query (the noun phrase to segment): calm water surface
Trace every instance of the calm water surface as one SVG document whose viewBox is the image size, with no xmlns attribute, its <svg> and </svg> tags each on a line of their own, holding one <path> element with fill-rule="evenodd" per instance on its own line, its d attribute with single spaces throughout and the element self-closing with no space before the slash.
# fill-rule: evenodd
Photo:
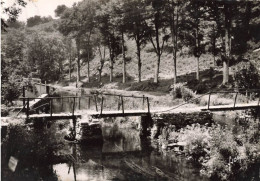
<svg viewBox="0 0 260 181">
<path fill-rule="evenodd" d="M 5 150 L 3 150 L 2 157 L 15 156 L 19 160 L 15 172 L 11 172 L 8 168 L 8 166 L 3 163 L 5 159 L 2 159 L 2 180 L 59 180 L 64 181 L 75 180 L 79 181 L 86 180 L 170 180 L 190 180 L 207 180 L 199 176 L 199 169 L 195 166 L 188 162 L 181 156 L 171 156 L 158 150 L 155 147 L 151 147 L 151 143 L 147 140 L 140 139 L 139 131 L 129 128 L 122 129 L 115 126 L 102 126 L 103 143 L 73 144 L 64 142 L 62 138 L 65 133 L 64 128 L 58 123 L 54 124 L 44 126 L 44 129 L 30 130 L 34 136 L 34 141 L 28 145 L 24 145 L 26 148 L 32 146 L 33 152 L 37 152 L 37 154 L 32 154 L 17 140 L 13 140 L 17 145 L 21 144 L 17 149 L 13 149 L 9 154 L 5 155 Z M 41 151 L 45 146 L 46 142 L 55 144 L 59 143 L 60 146 L 54 148 L 50 147 L 42 152 Z M 48 155 L 46 156 L 47 162 L 45 162 L 44 155 L 48 150 Z M 48 138 L 43 139 L 43 135 Z"/>
</svg>

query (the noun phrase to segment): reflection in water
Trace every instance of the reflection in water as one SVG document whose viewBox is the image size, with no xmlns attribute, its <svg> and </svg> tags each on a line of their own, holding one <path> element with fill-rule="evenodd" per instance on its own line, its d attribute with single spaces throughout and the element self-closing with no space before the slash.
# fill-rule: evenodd
<svg viewBox="0 0 260 181">
<path fill-rule="evenodd" d="M 185 159 L 179 156 L 175 157 L 172 157 L 157 150 L 152 149 L 148 140 L 140 139 L 139 131 L 132 129 L 123 129 L 115 126 L 111 127 L 106 126 L 102 127 L 103 143 L 91 144 L 72 144 L 64 143 L 66 149 L 62 148 L 59 150 L 53 152 L 53 154 L 61 156 L 62 160 L 51 163 L 47 163 L 41 164 L 41 162 L 30 166 L 25 160 L 19 162 L 20 166 L 13 174 L 5 169 L 1 180 L 14 180 L 10 178 L 16 178 L 15 180 L 60 180 L 64 181 L 71 180 L 125 180 L 204 180 L 199 175 L 198 169 L 196 169 L 193 165 L 186 163 Z M 55 135 L 59 133 L 60 128 L 56 129 L 54 124 L 51 128 L 44 128 L 41 132 L 53 131 L 50 135 L 52 139 L 56 139 Z M 38 140 L 37 142 L 40 146 L 44 146 L 45 143 Z"/>
<path fill-rule="evenodd" d="M 53 168 L 58 176 L 62 180 L 87 180 L 194 180 L 203 179 L 199 177 L 198 169 L 184 161 L 184 158 L 180 157 L 172 157 L 167 154 L 153 150 L 149 146 L 145 146 L 144 141 L 140 139 L 138 131 L 131 129 L 120 129 L 114 126 L 115 127 L 103 127 L 102 130 L 104 141 L 102 145 L 71 145 L 73 148 L 73 157 L 77 160 L 74 165 L 75 169 L 74 174 L 72 171 L 73 164 L 71 163 L 55 164 Z"/>
</svg>

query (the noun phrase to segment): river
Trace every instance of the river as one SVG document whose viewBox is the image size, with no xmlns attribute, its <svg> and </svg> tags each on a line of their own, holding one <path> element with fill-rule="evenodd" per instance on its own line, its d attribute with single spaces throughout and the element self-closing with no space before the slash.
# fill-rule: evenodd
<svg viewBox="0 0 260 181">
<path fill-rule="evenodd" d="M 7 140 L 3 140 L 2 149 L 2 180 L 13 180 L 17 181 L 24 180 L 59 180 L 63 181 L 74 180 L 94 180 L 98 181 L 105 180 L 181 180 L 208 180 L 199 176 L 199 170 L 193 163 L 188 163 L 183 156 L 164 153 L 151 144 L 149 140 L 140 138 L 138 130 L 131 128 L 120 128 L 115 125 L 108 126 L 107 124 L 102 126 L 102 132 L 103 140 L 102 142 L 78 144 L 65 142 L 63 138 L 69 123 L 64 124 L 64 119 L 50 123 L 38 123 L 26 128 L 11 130 L 16 133 L 10 134 Z M 8 160 L 12 156 L 19 160 L 14 173 L 8 167 Z M 20 134 L 23 136 L 18 136 Z"/>
</svg>

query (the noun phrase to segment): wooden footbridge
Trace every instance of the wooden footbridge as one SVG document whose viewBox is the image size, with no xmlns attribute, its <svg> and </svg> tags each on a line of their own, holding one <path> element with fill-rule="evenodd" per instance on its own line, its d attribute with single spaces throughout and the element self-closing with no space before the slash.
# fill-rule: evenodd
<svg viewBox="0 0 260 181">
<path fill-rule="evenodd" d="M 112 94 L 104 93 L 106 94 L 95 94 L 80 96 L 71 96 L 51 97 L 47 97 L 46 94 L 40 96 L 36 98 L 22 97 L 24 104 L 23 108 L 18 114 L 19 115 L 22 110 L 26 113 L 24 115 L 18 116 L 27 119 L 41 118 L 58 119 L 72 119 L 80 117 L 86 114 L 93 117 L 113 117 L 136 116 L 144 116 L 150 114 L 150 107 L 149 98 L 144 96 L 131 96 Z"/>
<path fill-rule="evenodd" d="M 152 114 L 160 114 L 165 112 L 169 113 L 177 111 L 178 112 L 189 112 L 190 110 L 197 111 L 229 111 L 236 110 L 255 109 L 259 110 L 260 99 L 259 96 L 259 91 L 254 95 L 259 97 L 253 101 L 249 103 L 242 103 L 239 101 L 237 101 L 239 94 L 244 95 L 247 93 L 251 93 L 256 91 L 254 90 L 248 90 L 246 91 L 226 91 L 212 92 L 208 93 L 208 99 L 207 106 L 192 108 L 180 108 L 180 107 L 197 99 L 203 96 L 192 99 L 185 103 L 171 108 L 159 111 L 157 110 L 150 110 L 150 102 L 149 97 L 141 96 L 131 96 L 112 94 L 105 93 L 101 94 L 96 93 L 91 95 L 75 96 L 48 97 L 44 94 L 36 98 L 22 97 L 24 104 L 23 110 L 26 114 L 19 116 L 28 119 L 38 118 L 61 119 L 70 119 L 79 118 L 86 114 L 90 116 L 98 118 L 105 117 L 114 117 L 137 116 L 146 116 Z M 226 94 L 234 94 L 233 104 L 223 105 L 212 105 L 212 95 L 221 93 Z"/>
</svg>

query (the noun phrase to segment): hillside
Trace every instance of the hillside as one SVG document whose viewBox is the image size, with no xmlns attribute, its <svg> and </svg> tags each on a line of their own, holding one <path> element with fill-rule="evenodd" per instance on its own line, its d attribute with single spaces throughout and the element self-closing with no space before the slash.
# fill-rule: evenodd
<svg viewBox="0 0 260 181">
<path fill-rule="evenodd" d="M 126 65 L 127 79 L 126 83 L 122 85 L 122 55 L 117 56 L 114 66 L 114 83 L 109 83 L 109 75 L 110 71 L 109 66 L 109 53 L 107 48 L 106 53 L 106 61 L 103 68 L 102 75 L 102 85 L 98 81 L 98 72 L 97 68 L 100 64 L 100 58 L 98 52 L 96 51 L 93 58 L 90 63 L 90 83 L 87 83 L 87 67 L 86 62 L 83 62 L 81 68 L 81 82 L 83 83 L 83 87 L 92 88 L 98 88 L 102 87 L 106 89 L 108 88 L 144 91 L 152 91 L 164 93 L 168 93 L 173 81 L 173 63 L 171 49 L 171 42 L 169 42 L 161 57 L 160 72 L 159 76 L 160 82 L 158 85 L 153 84 L 154 70 L 157 57 L 153 50 L 152 44 L 148 42 L 141 52 L 142 66 L 142 83 L 137 83 L 137 58 L 135 41 L 125 36 L 126 48 L 126 56 L 128 60 Z M 189 82 L 196 79 L 196 58 L 189 53 L 190 49 L 186 47 L 182 47 L 177 54 L 177 68 L 178 82 Z M 200 55 L 200 75 L 202 82 L 208 82 L 209 79 L 208 70 L 213 67 L 215 73 L 214 86 L 216 87 L 221 85 L 222 79 L 222 67 L 215 66 L 213 60 L 213 56 L 208 53 Z M 28 37 L 32 32 L 36 32 L 45 36 L 50 36 L 59 39 L 63 38 L 62 34 L 57 29 L 60 20 L 52 20 L 52 21 L 34 26 L 29 28 L 24 28 L 23 30 Z M 54 83 L 64 86 L 75 86 L 76 82 L 76 58 L 72 63 L 72 78 L 70 82 L 68 73 L 69 65 L 68 60 L 63 60 L 63 67 L 65 71 L 64 75 L 64 79 Z M 259 52 L 255 52 L 248 57 L 256 67 L 260 71 L 259 58 Z M 232 65 L 230 69 L 231 78 L 236 65 Z M 217 60 L 219 57 L 216 57 Z"/>
</svg>

